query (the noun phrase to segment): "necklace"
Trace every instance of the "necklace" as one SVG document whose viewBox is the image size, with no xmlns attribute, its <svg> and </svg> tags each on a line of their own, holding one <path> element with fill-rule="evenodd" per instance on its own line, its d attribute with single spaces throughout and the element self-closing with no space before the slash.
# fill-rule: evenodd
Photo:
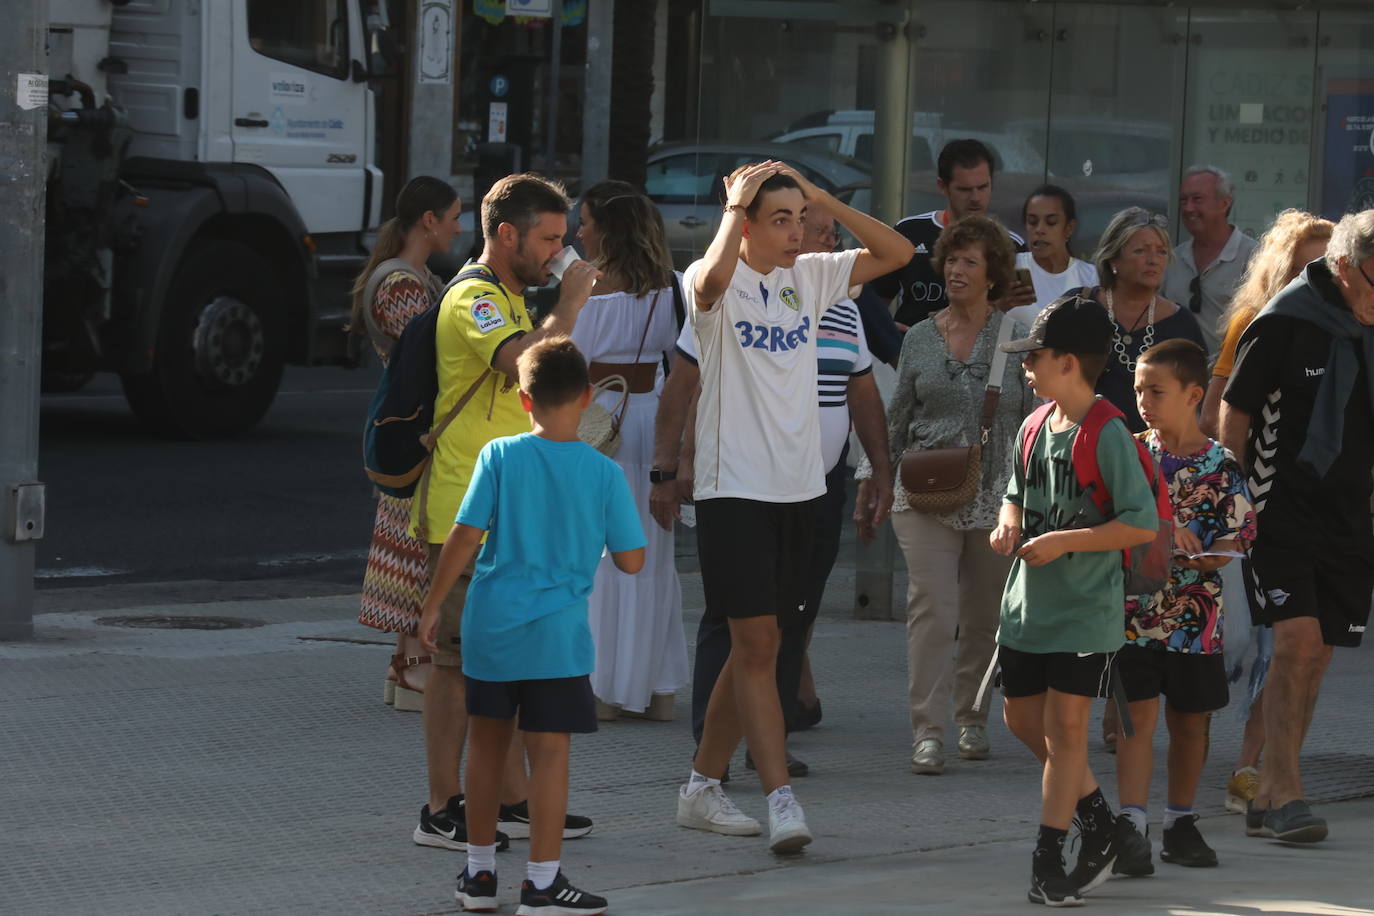
<svg viewBox="0 0 1374 916">
<path fill-rule="evenodd" d="M 1154 343 L 1155 330 L 1154 326 L 1157 297 L 1153 295 L 1146 311 L 1146 325 L 1141 336 L 1141 344 L 1133 355 L 1128 354 L 1127 345 L 1134 343 L 1133 333 L 1125 331 L 1116 318 L 1113 306 L 1113 295 L 1111 290 L 1105 290 L 1105 296 L 1107 312 L 1113 323 L 1113 349 L 1118 361 L 1133 374 L 1140 354 L 1149 349 Z"/>
</svg>

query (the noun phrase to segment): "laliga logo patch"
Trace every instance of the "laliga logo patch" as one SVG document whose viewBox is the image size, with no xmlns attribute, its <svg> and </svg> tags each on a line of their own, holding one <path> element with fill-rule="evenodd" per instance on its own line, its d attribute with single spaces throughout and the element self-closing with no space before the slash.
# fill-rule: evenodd
<svg viewBox="0 0 1374 916">
<path fill-rule="evenodd" d="M 783 288 L 779 294 L 782 302 L 793 310 L 799 310 L 800 303 L 799 298 L 796 292 L 792 287 L 788 286 Z"/>
<path fill-rule="evenodd" d="M 484 334 L 496 328 L 504 327 L 506 323 L 494 302 L 489 299 L 480 299 L 473 303 L 471 310 L 473 319 L 478 331 Z"/>
</svg>

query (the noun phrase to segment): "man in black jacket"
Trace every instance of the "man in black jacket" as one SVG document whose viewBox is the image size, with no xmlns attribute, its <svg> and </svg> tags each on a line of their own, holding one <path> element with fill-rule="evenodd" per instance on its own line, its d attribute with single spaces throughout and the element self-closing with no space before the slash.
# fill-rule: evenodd
<svg viewBox="0 0 1374 916">
<path fill-rule="evenodd" d="M 1370 516 L 1371 472 L 1374 468 L 1374 209 L 1344 216 L 1333 234 L 1324 259 L 1313 262 L 1262 310 L 1242 337 L 1235 370 L 1225 391 L 1221 415 L 1222 439 L 1246 468 L 1259 529 L 1248 567 L 1255 619 L 1273 628 L 1275 649 L 1263 697 L 1267 745 L 1258 793 L 1247 814 L 1246 833 L 1300 843 L 1324 840 L 1328 825 L 1304 801 L 1298 758 L 1333 646 L 1359 646 L 1368 619 L 1374 579 L 1374 539 Z"/>
</svg>

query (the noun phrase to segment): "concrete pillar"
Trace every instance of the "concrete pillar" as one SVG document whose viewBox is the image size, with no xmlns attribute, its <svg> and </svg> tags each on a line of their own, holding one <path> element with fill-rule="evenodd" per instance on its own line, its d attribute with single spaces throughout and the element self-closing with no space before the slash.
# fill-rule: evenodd
<svg viewBox="0 0 1374 916">
<path fill-rule="evenodd" d="M 611 116 L 612 56 L 615 0 L 589 0 L 587 19 L 587 66 L 584 88 L 582 146 L 582 183 L 585 188 L 609 175 L 609 128 Z"/>
<path fill-rule="evenodd" d="M 22 639 L 32 636 L 33 575 L 35 562 L 35 538 L 42 535 L 42 490 L 37 485 L 41 332 L 45 214 L 47 75 L 45 44 L 48 17 L 47 4 L 38 0 L 0 0 L 6 28 L 0 29 L 0 210 L 6 217 L 0 220 L 0 417 L 5 425 L 0 435 L 0 585 L 0 639 Z"/>
<path fill-rule="evenodd" d="M 405 154 L 406 174 L 397 187 L 417 175 L 429 175 L 444 178 L 450 174 L 452 161 L 454 93 L 456 77 L 454 70 L 460 10 L 456 0 L 418 0 L 410 66 L 409 143 Z"/>
</svg>

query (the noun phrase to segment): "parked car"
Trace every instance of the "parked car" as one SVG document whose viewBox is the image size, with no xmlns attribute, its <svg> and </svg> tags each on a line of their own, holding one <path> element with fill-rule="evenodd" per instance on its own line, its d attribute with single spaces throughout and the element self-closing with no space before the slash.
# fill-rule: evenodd
<svg viewBox="0 0 1374 916">
<path fill-rule="evenodd" d="M 683 268 L 702 255 L 713 237 L 721 217 L 721 179 L 740 165 L 771 159 L 785 161 L 818 186 L 833 193 L 843 187 L 867 181 L 871 172 L 866 165 L 854 159 L 834 156 L 796 146 L 746 142 L 736 143 L 666 143 L 650 150 L 645 187 L 647 194 L 659 208 L 663 216 L 668 242 L 676 266 Z"/>
<path fill-rule="evenodd" d="M 982 142 L 993 152 L 995 169 L 999 171 L 1031 173 L 1044 170 L 1043 146 L 1037 147 L 1020 134 L 974 130 L 948 125 L 939 113 L 915 112 L 912 132 L 913 140 L 910 152 L 910 167 L 913 171 L 934 170 L 942 146 L 954 139 L 971 138 Z M 871 167 L 873 160 L 874 114 L 870 109 L 820 112 L 794 122 L 788 130 L 772 138 L 772 142 L 799 146 L 835 155 L 852 157 Z"/>
<path fill-rule="evenodd" d="M 1169 189 L 1173 133 L 1168 122 L 1072 117 L 1067 118 L 1055 117 L 1048 127 L 1044 119 L 1025 119 L 1009 122 L 1006 131 L 1036 149 L 1046 150 L 1050 180 L 1057 181 L 1096 176 L 1107 178 L 1112 184 L 1144 191 L 1160 191 Z"/>
</svg>

